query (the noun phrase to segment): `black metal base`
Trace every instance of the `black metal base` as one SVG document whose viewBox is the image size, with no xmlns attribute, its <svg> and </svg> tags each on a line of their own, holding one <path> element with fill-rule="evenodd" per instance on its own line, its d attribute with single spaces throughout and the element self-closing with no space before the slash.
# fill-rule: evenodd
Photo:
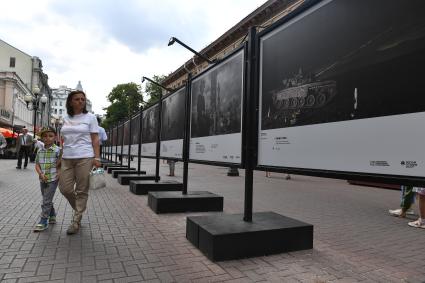
<svg viewBox="0 0 425 283">
<path fill-rule="evenodd" d="M 138 195 L 145 195 L 149 193 L 147 192 L 153 192 L 174 191 L 182 191 L 183 189 L 183 184 L 179 182 L 172 180 L 164 180 L 156 182 L 153 180 L 139 180 L 137 181 L 130 181 L 130 191 Z"/>
<path fill-rule="evenodd" d="M 127 173 L 128 174 L 136 174 L 136 168 L 126 168 L 122 169 L 115 169 L 111 170 L 111 174 L 113 178 L 117 178 L 118 176 L 118 175 Z"/>
<path fill-rule="evenodd" d="M 114 166 L 108 166 L 107 169 L 107 173 L 112 173 L 113 170 L 127 170 L 128 166 L 126 165 L 116 165 Z"/>
<path fill-rule="evenodd" d="M 113 166 L 120 166 L 118 165 L 120 164 L 116 163 L 110 162 L 112 163 L 102 163 L 102 167 L 106 170 L 108 167 Z"/>
<path fill-rule="evenodd" d="M 192 212 L 222 211 L 223 211 L 223 197 L 206 191 L 193 191 L 189 192 L 185 195 L 180 192 L 165 191 L 161 192 L 151 192 L 150 190 L 148 197 L 148 205 L 156 214 L 163 213 Z"/>
<path fill-rule="evenodd" d="M 214 261 L 236 259 L 248 257 L 270 255 L 285 252 L 309 249 L 313 249 L 313 225 L 309 224 L 271 212 L 260 212 L 252 214 L 252 222 L 247 222 L 243 221 L 243 214 L 196 216 L 187 217 L 186 234 L 186 238 L 210 259 Z"/>
<path fill-rule="evenodd" d="M 234 167 L 229 167 L 227 174 L 227 176 L 239 176 L 239 173 L 238 168 Z"/>
<path fill-rule="evenodd" d="M 122 185 L 129 185 L 132 180 L 136 181 L 139 180 L 155 180 L 155 175 L 136 174 L 131 174 L 127 175 L 119 175 L 118 178 L 118 183 Z"/>
</svg>

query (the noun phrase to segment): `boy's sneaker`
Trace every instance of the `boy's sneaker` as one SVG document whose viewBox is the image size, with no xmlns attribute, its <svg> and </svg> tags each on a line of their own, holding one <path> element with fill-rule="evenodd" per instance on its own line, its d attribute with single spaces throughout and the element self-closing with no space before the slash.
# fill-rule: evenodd
<svg viewBox="0 0 425 283">
<path fill-rule="evenodd" d="M 56 216 L 54 215 L 50 216 L 49 215 L 49 219 L 48 223 L 51 224 L 56 224 Z"/>
<path fill-rule="evenodd" d="M 35 226 L 34 231 L 35 232 L 40 232 L 46 230 L 48 227 L 48 223 L 47 219 L 43 218 L 42 218 L 39 223 Z"/>
<path fill-rule="evenodd" d="M 394 210 L 390 210 L 388 211 L 390 215 L 398 217 L 405 217 L 407 213 L 407 215 L 414 215 L 415 213 L 413 209 L 408 209 L 404 215 L 402 212 L 402 209 L 396 209 Z"/>
</svg>

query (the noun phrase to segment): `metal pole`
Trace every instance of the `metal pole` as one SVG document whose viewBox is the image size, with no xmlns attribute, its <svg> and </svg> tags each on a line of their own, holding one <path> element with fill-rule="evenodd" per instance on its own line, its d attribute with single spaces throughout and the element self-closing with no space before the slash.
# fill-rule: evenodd
<svg viewBox="0 0 425 283">
<path fill-rule="evenodd" d="M 252 222 L 253 200 L 253 174 L 256 158 L 255 146 L 256 142 L 256 119 L 257 115 L 256 98 L 256 87 L 255 83 L 256 79 L 255 64 L 256 29 L 255 27 L 250 27 L 248 37 L 248 47 L 246 76 L 249 78 L 246 81 L 246 110 L 244 114 L 245 125 L 244 126 L 246 140 L 245 138 L 245 187 L 244 210 L 244 216 L 243 220 L 247 222 Z"/>
<path fill-rule="evenodd" d="M 37 113 L 37 108 L 36 103 L 32 102 L 33 104 L 34 117 L 33 118 L 33 131 L 34 137 L 35 139 L 36 129 Z"/>
<path fill-rule="evenodd" d="M 157 135 L 156 152 L 156 163 L 155 178 L 155 182 L 158 182 L 160 177 L 159 177 L 160 157 L 160 146 L 161 132 L 161 128 L 162 104 L 162 93 L 161 91 L 159 95 L 158 115 Z"/>
<path fill-rule="evenodd" d="M 190 135 L 190 121 L 191 99 L 191 80 L 192 76 L 189 72 L 186 84 L 185 108 L 185 121 L 184 128 L 183 151 L 183 189 L 182 193 L 183 195 L 187 195 L 188 180 L 188 165 L 189 157 Z"/>
<path fill-rule="evenodd" d="M 109 158 L 108 158 L 111 162 L 115 162 L 114 161 L 112 153 L 112 146 L 113 148 L 112 140 L 114 137 L 114 130 L 113 132 L 114 127 L 110 128 L 109 129 L 109 134 L 110 132 L 109 139 L 109 148 L 108 152 Z"/>
<path fill-rule="evenodd" d="M 129 140 L 128 147 L 128 170 L 130 170 L 131 165 L 130 161 L 131 163 L 131 142 L 130 140 L 132 136 L 132 118 L 130 115 L 129 126 L 129 135 L 128 142 Z"/>
<path fill-rule="evenodd" d="M 118 151 L 118 127 L 119 123 L 118 121 L 116 129 L 115 133 L 116 131 L 115 147 L 115 163 L 117 163 Z"/>
<path fill-rule="evenodd" d="M 113 132 L 113 128 L 110 127 L 109 130 L 109 135 L 110 133 L 108 140 L 109 145 L 108 154 L 108 161 L 109 159 L 112 163 L 113 162 L 112 153 L 112 144 Z"/>
<path fill-rule="evenodd" d="M 124 139 L 124 123 L 126 122 L 123 122 L 121 127 L 122 127 L 121 143 L 120 164 L 122 167 L 123 163 L 123 155 Z"/>
<path fill-rule="evenodd" d="M 141 152 L 142 134 L 142 130 L 143 112 L 143 107 L 141 107 L 139 121 L 139 128 L 138 145 L 138 172 L 142 171 L 141 170 Z"/>
<path fill-rule="evenodd" d="M 103 156 L 104 154 L 103 158 L 107 160 L 108 160 L 109 143 L 109 139 L 108 138 L 105 142 L 105 146 Z M 108 128 L 106 129 L 105 130 L 105 131 L 108 137 L 110 137 L 109 134 L 109 128 Z"/>
</svg>

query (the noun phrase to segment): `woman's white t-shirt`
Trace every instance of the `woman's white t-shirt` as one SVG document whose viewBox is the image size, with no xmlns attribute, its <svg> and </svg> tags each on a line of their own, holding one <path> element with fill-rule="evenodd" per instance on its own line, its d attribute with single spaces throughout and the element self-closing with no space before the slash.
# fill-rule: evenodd
<svg viewBox="0 0 425 283">
<path fill-rule="evenodd" d="M 66 116 L 64 119 L 63 125 L 61 129 L 61 134 L 64 139 L 63 149 L 63 153 L 62 157 L 66 159 L 86 158 L 95 157 L 90 133 L 99 133 L 98 124 L 95 115 L 90 113 L 85 114 L 79 114 L 72 116 L 74 117 Z"/>
</svg>

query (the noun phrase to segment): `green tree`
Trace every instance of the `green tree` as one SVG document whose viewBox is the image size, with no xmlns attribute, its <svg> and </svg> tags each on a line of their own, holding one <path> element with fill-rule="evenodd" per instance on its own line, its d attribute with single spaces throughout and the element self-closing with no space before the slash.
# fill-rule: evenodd
<svg viewBox="0 0 425 283">
<path fill-rule="evenodd" d="M 149 100 L 147 102 L 147 106 L 151 105 L 158 101 L 160 93 L 162 93 L 163 89 L 155 84 L 148 82 L 147 82 L 145 90 L 146 94 L 149 96 Z M 161 75 L 154 75 L 152 79 L 152 80 L 161 84 L 161 83 L 166 77 L 167 76 Z"/>
<path fill-rule="evenodd" d="M 106 110 L 106 117 L 102 124 L 106 128 L 115 125 L 117 122 L 127 118 L 131 115 L 137 112 L 144 103 L 143 96 L 140 86 L 135 83 L 128 83 L 124 84 L 119 84 L 113 88 L 107 97 L 108 100 L 111 104 L 107 107 L 103 109 Z"/>
</svg>

